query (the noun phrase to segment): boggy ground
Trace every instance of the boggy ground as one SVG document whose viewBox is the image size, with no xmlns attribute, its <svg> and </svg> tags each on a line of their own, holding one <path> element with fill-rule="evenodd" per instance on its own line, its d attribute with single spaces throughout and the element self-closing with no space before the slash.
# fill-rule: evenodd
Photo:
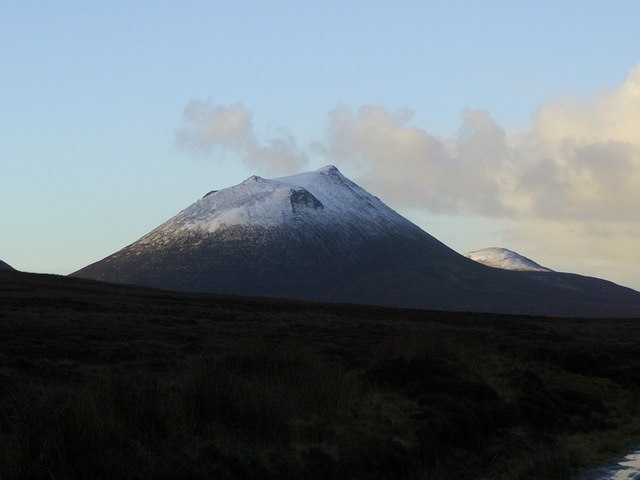
<svg viewBox="0 0 640 480">
<path fill-rule="evenodd" d="M 148 478 L 311 479 L 472 479 L 567 478 L 582 467 L 599 463 L 640 439 L 640 320 L 560 319 L 435 312 L 178 293 L 17 272 L 0 272 L 0 479 Z"/>
</svg>

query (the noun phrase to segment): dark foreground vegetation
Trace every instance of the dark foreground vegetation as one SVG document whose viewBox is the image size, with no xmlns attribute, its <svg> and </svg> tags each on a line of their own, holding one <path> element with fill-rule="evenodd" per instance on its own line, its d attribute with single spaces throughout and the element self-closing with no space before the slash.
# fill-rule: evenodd
<svg viewBox="0 0 640 480">
<path fill-rule="evenodd" d="M 640 324 L 638 320 L 577 320 L 430 312 L 174 293 L 55 277 L 0 272 L 0 479 L 160 478 L 283 479 L 476 479 L 567 478 L 583 467 L 601 462 L 640 439 Z"/>
</svg>

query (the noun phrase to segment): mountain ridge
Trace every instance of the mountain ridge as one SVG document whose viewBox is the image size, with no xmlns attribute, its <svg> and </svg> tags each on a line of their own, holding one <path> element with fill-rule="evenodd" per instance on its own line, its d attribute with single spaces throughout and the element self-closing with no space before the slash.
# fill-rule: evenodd
<svg viewBox="0 0 640 480">
<path fill-rule="evenodd" d="M 544 315 L 640 316 L 640 293 L 604 280 L 570 274 L 542 272 L 518 272 L 491 268 L 462 256 L 387 206 L 382 201 L 342 175 L 336 167 L 328 166 L 315 171 L 271 180 L 253 176 L 233 187 L 211 192 L 129 246 L 72 274 L 79 277 L 179 290 L 416 308 Z"/>
</svg>

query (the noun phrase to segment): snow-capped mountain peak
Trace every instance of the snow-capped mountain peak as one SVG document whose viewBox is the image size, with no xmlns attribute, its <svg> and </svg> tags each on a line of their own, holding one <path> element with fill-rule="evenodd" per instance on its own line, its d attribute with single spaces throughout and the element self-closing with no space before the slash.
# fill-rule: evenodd
<svg viewBox="0 0 640 480">
<path fill-rule="evenodd" d="M 530 259 L 506 248 L 494 247 L 487 248 L 467 253 L 465 256 L 475 261 L 491 267 L 509 270 L 524 271 L 529 271 L 552 272 L 552 270 L 542 266 Z"/>
<path fill-rule="evenodd" d="M 417 227 L 387 206 L 383 202 L 343 176 L 335 166 L 329 165 L 315 171 L 267 180 L 254 174 L 239 184 L 229 188 L 212 191 L 146 236 L 141 239 L 141 243 L 165 243 L 177 235 L 212 233 L 232 227 L 263 227 L 268 228 L 287 225 L 298 228 L 305 226 L 310 228 L 322 225 L 358 231 L 365 235 L 388 234 L 390 230 L 411 236 L 424 233 Z"/>
</svg>

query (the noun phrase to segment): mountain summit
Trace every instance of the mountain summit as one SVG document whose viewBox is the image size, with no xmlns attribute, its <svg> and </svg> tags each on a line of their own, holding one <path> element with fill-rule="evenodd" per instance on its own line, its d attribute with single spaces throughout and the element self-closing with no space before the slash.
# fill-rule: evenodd
<svg viewBox="0 0 640 480">
<path fill-rule="evenodd" d="M 326 166 L 316 171 L 274 179 L 252 176 L 236 186 L 211 192 L 131 245 L 72 274 L 79 277 L 181 290 L 419 308 L 556 315 L 640 316 L 640 293 L 603 280 L 555 272 L 501 270 L 485 266 L 460 255 L 397 213 L 375 197 L 342 175 L 335 166 Z"/>
<path fill-rule="evenodd" d="M 227 237 L 235 232 L 248 229 L 273 233 L 277 230 L 288 229 L 299 233 L 329 229 L 339 231 L 348 236 L 359 236 L 372 237 L 389 235 L 390 230 L 402 235 L 411 237 L 422 236 L 424 232 L 354 183 L 343 176 L 335 166 L 327 166 L 313 172 L 273 179 L 265 179 L 254 175 L 234 187 L 208 193 L 201 199 L 141 239 L 138 246 L 149 245 L 164 245 L 191 235 L 206 236 L 226 233 Z"/>
</svg>

